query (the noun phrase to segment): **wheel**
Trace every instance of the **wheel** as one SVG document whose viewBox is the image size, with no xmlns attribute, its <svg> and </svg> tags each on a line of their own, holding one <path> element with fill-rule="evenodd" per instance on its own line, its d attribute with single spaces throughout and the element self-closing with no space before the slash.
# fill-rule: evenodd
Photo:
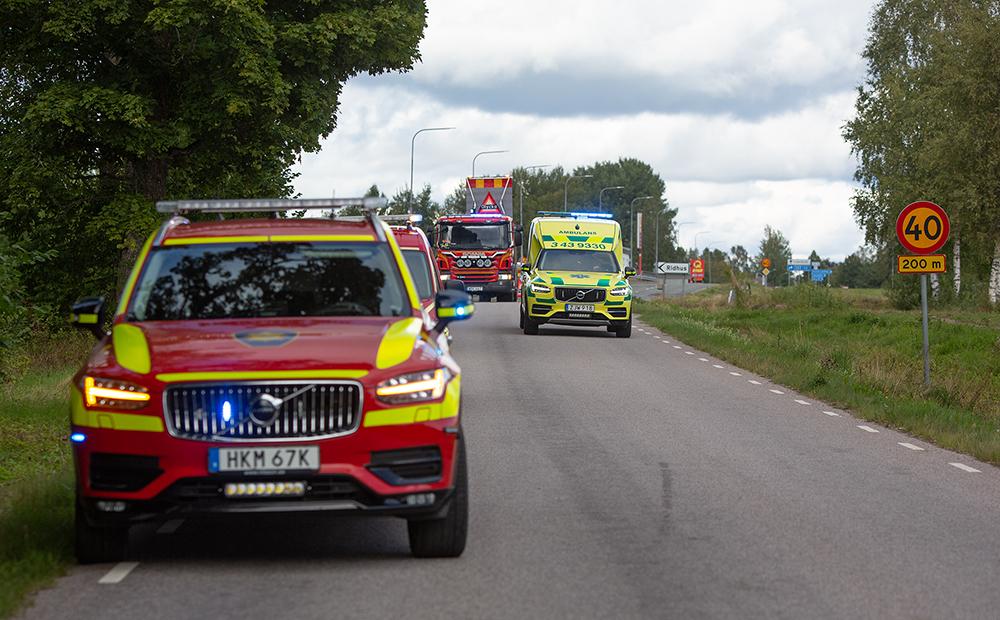
<svg viewBox="0 0 1000 620">
<path fill-rule="evenodd" d="M 467 466 L 464 443 L 460 436 L 457 446 L 457 458 L 454 490 L 451 504 L 445 517 L 438 519 L 408 521 L 408 534 L 411 551 L 415 557 L 428 558 L 459 557 L 462 553 L 466 544 L 468 525 L 468 493 Z"/>
<path fill-rule="evenodd" d="M 519 328 L 522 329 L 524 328 L 524 321 L 525 317 L 524 308 L 522 304 L 520 307 L 519 305 Z"/>
<path fill-rule="evenodd" d="M 529 316 L 525 315 L 523 318 L 523 323 L 522 327 L 524 335 L 537 335 L 539 330 L 538 328 L 538 324 L 533 321 Z"/>
<path fill-rule="evenodd" d="M 78 563 L 84 564 L 120 562 L 124 560 L 128 537 L 128 527 L 96 527 L 89 525 L 81 507 L 77 505 L 75 512 L 75 532 L 76 536 L 75 545 L 76 555 Z"/>
<path fill-rule="evenodd" d="M 632 319 L 631 314 L 625 323 L 625 324 L 619 327 L 615 331 L 617 338 L 628 338 L 631 336 L 632 328 Z"/>
</svg>

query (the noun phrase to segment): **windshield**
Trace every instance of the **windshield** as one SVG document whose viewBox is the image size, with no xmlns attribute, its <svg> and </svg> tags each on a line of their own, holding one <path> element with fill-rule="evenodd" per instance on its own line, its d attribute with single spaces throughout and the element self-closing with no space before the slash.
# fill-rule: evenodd
<svg viewBox="0 0 1000 620">
<path fill-rule="evenodd" d="M 428 257 L 424 252 L 417 250 L 413 250 L 403 249 L 403 255 L 415 284 L 418 295 L 421 300 L 433 299 L 434 295 L 432 282 L 433 278 Z"/>
<path fill-rule="evenodd" d="M 618 273 L 620 270 L 614 253 L 609 251 L 560 249 L 546 249 L 541 252 L 538 260 L 537 269 L 548 271 L 562 271 L 608 273 Z"/>
<path fill-rule="evenodd" d="M 179 245 L 156 248 L 151 252 L 141 275 L 131 306 L 130 317 L 137 321 L 183 320 L 265 317 L 340 316 L 407 316 L 412 313 L 401 275 L 386 243 L 239 243 Z"/>
<path fill-rule="evenodd" d="M 468 223 L 453 223 L 441 222 L 440 227 L 439 247 L 443 249 L 462 250 L 504 250 L 510 247 L 510 234 L 507 222 L 502 222 L 486 224 Z"/>
</svg>

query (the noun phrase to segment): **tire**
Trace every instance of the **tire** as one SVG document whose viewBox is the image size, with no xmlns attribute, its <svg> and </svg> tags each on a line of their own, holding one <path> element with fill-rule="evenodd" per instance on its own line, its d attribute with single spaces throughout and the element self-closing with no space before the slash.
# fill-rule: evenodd
<svg viewBox="0 0 1000 620">
<path fill-rule="evenodd" d="M 628 338 L 631 336 L 632 328 L 632 319 L 631 314 L 625 323 L 625 324 L 619 327 L 615 331 L 617 338 Z"/>
<path fill-rule="evenodd" d="M 524 318 L 522 327 L 524 335 L 537 335 L 539 331 L 538 324 L 533 321 L 529 316 L 525 315 Z"/>
<path fill-rule="evenodd" d="M 78 563 L 83 564 L 106 563 L 116 563 L 124 560 L 128 539 L 128 527 L 96 527 L 89 525 L 81 507 L 77 505 L 75 512 L 75 550 Z"/>
<path fill-rule="evenodd" d="M 519 305 L 519 328 L 523 330 L 525 317 L 524 309 L 523 305 Z"/>
<path fill-rule="evenodd" d="M 411 551 L 415 557 L 430 558 L 459 557 L 463 552 L 466 544 L 468 527 L 468 492 L 467 469 L 464 441 L 460 438 L 457 444 L 457 458 L 454 491 L 446 517 L 438 519 L 408 521 L 408 534 Z"/>
</svg>

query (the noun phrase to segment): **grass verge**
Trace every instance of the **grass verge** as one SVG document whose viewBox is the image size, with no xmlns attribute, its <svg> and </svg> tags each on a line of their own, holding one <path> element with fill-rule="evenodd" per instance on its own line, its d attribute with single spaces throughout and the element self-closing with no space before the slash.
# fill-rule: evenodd
<svg viewBox="0 0 1000 620">
<path fill-rule="evenodd" d="M 0 618 L 11 617 L 30 603 L 31 593 L 49 585 L 73 563 L 73 480 L 71 452 L 68 442 L 68 394 L 70 377 L 93 340 L 63 333 L 57 337 L 37 336 L 15 353 L 25 360 L 23 373 L 0 385 Z"/>
<path fill-rule="evenodd" d="M 964 452 L 989 463 L 1000 463 L 1000 332 L 978 315 L 967 321 L 953 311 L 932 316 L 930 331 L 931 355 L 931 387 L 923 385 L 921 313 L 889 310 L 868 296 L 808 285 L 751 293 L 729 305 L 729 290 L 719 286 L 688 297 L 682 309 L 679 300 L 636 301 L 635 309 L 645 322 L 703 351 L 815 398 L 849 410 L 864 419 L 890 426 L 953 450 Z"/>
</svg>

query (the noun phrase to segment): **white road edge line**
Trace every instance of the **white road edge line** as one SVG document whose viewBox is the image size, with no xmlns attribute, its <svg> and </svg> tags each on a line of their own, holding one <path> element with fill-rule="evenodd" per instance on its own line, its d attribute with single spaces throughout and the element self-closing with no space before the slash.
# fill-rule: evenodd
<svg viewBox="0 0 1000 620">
<path fill-rule="evenodd" d="M 870 433 L 879 433 L 879 431 L 873 428 L 863 425 L 858 425 L 857 427 Z"/>
<path fill-rule="evenodd" d="M 699 358 L 699 361 L 708 362 L 709 360 L 705 358 Z"/>
<path fill-rule="evenodd" d="M 981 473 L 980 470 L 971 467 L 960 463 L 950 463 L 950 465 L 967 472 L 972 473 Z"/>
<path fill-rule="evenodd" d="M 783 395 L 784 393 L 784 392 L 779 390 L 773 389 L 768 390 L 776 394 Z"/>
<path fill-rule="evenodd" d="M 824 411 L 823 413 L 829 416 L 834 417 L 840 417 L 840 415 L 834 412 L 830 411 Z"/>
<path fill-rule="evenodd" d="M 802 400 L 798 399 L 795 399 L 795 402 L 800 404 L 803 405 L 810 405 L 812 404 L 807 401 Z"/>
<path fill-rule="evenodd" d="M 909 443 L 899 442 L 898 446 L 899 445 L 914 451 L 925 451 L 925 449 L 921 447 Z"/>
<path fill-rule="evenodd" d="M 134 569 L 140 564 L 137 562 L 120 562 L 99 580 L 98 584 L 115 584 L 119 583 Z"/>
<path fill-rule="evenodd" d="M 694 353 L 690 351 L 686 351 L 685 353 L 689 355 L 694 355 Z"/>
<path fill-rule="evenodd" d="M 754 380 L 748 380 L 749 383 L 756 385 L 762 385 L 762 383 Z"/>
<path fill-rule="evenodd" d="M 742 376 L 741 374 L 736 372 L 730 371 L 730 374 L 734 376 Z"/>
<path fill-rule="evenodd" d="M 723 369 L 724 369 L 724 366 L 715 364 L 712 365 L 716 368 Z"/>
</svg>

